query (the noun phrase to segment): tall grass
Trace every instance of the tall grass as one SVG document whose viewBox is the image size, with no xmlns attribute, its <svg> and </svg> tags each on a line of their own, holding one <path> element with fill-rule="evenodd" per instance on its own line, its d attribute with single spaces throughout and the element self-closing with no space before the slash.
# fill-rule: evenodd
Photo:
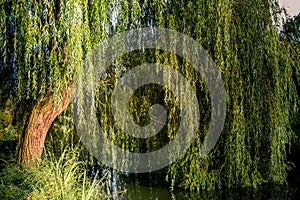
<svg viewBox="0 0 300 200">
<path fill-rule="evenodd" d="M 94 178 L 93 180 L 87 177 L 87 172 L 85 163 L 78 159 L 81 151 L 79 147 L 69 147 L 64 150 L 59 158 L 57 158 L 51 153 L 46 153 L 43 159 L 41 166 L 33 173 L 37 181 L 33 188 L 34 190 L 30 195 L 30 199 L 40 199 L 38 200 L 47 199 L 64 199 L 69 200 L 80 199 L 84 200 L 95 199 L 109 199 L 109 196 L 105 193 L 106 185 L 106 181 L 105 183 L 106 175 L 99 179 Z"/>
<path fill-rule="evenodd" d="M 16 199 L 22 199 L 41 200 L 45 199 L 50 200 L 77 200 L 102 199 L 100 200 L 110 199 L 111 196 L 106 193 L 106 183 L 107 175 L 99 176 L 94 176 L 98 178 L 92 179 L 86 176 L 88 173 L 85 162 L 79 160 L 79 155 L 83 152 L 78 145 L 74 147 L 68 147 L 63 150 L 62 154 L 58 157 L 48 151 L 45 151 L 41 165 L 37 167 L 26 168 L 24 167 L 18 167 L 13 163 L 9 163 L 0 169 L 0 199 L 7 199 L 11 200 Z"/>
</svg>

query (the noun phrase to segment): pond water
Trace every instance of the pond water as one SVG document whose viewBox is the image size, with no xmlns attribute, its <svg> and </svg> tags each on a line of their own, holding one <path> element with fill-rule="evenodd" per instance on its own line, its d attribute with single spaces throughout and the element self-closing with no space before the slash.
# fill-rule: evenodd
<svg viewBox="0 0 300 200">
<path fill-rule="evenodd" d="M 217 199 L 215 200 L 223 199 L 227 200 L 244 199 L 248 200 L 256 199 L 260 199 L 264 200 L 267 199 L 290 200 L 296 200 L 300 199 L 300 171 L 298 170 L 291 173 L 288 180 L 288 184 L 284 186 L 265 185 L 255 190 L 251 189 L 244 189 L 225 191 L 217 190 L 219 191 L 199 192 L 189 192 L 178 189 L 172 191 L 168 188 L 168 184 L 161 175 L 153 174 L 141 174 L 121 175 L 113 171 L 109 171 L 108 191 L 113 195 L 115 199 L 132 200 L 196 200 L 201 199 L 208 200 Z M 126 192 L 122 194 L 116 192 L 121 190 Z"/>
</svg>

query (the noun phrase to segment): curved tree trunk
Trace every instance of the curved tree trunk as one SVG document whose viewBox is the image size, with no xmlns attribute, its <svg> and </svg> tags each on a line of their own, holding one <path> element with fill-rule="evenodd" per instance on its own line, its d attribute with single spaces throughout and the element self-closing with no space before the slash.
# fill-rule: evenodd
<svg viewBox="0 0 300 200">
<path fill-rule="evenodd" d="M 18 151 L 18 155 L 17 159 L 18 163 L 29 166 L 33 164 L 37 164 L 40 162 L 41 156 L 45 141 L 46 135 L 54 120 L 61 112 L 65 110 L 71 101 L 74 90 L 73 85 L 67 89 L 69 90 L 62 92 L 61 102 L 56 102 L 51 94 L 47 94 L 42 98 L 38 99 L 32 110 L 31 114 L 27 119 L 23 128 L 20 144 Z"/>
</svg>

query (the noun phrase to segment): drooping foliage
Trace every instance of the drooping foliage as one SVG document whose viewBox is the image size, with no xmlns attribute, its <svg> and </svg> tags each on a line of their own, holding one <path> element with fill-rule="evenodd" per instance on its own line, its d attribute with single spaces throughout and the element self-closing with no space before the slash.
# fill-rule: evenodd
<svg viewBox="0 0 300 200">
<path fill-rule="evenodd" d="M 288 56 L 288 50 L 283 42 L 281 42 L 273 20 L 277 10 L 276 2 L 270 1 L 198 1 L 194 4 L 184 3 L 178 2 L 176 19 L 181 17 L 185 23 L 178 21 L 177 30 L 191 35 L 210 52 L 222 73 L 228 96 L 228 109 L 225 127 L 218 145 L 213 152 L 203 159 L 195 159 L 200 145 L 200 141 L 193 146 L 183 159 L 171 167 L 172 178 L 186 188 L 197 189 L 211 189 L 223 185 L 231 187 L 242 186 L 256 186 L 264 182 L 283 183 L 287 175 L 288 166 L 286 162 L 287 148 L 293 136 L 290 125 L 290 114 L 291 102 L 297 102 L 296 89 L 292 79 L 293 68 L 298 67 L 298 62 Z M 196 17 L 189 14 L 194 12 Z"/>
<path fill-rule="evenodd" d="M 300 44 L 300 12 L 299 14 L 293 17 L 294 18 L 289 17 L 286 19 L 283 25 L 283 28 L 282 33 L 286 36 L 289 41 L 289 42 L 296 43 Z"/>
<path fill-rule="evenodd" d="M 86 55 L 102 41 L 114 34 L 137 27 L 154 26 L 175 30 L 191 37 L 206 49 L 222 73 L 227 95 L 227 110 L 225 126 L 218 144 L 210 154 L 199 160 L 199 149 L 207 130 L 210 117 L 210 101 L 205 82 L 187 61 L 172 53 L 159 50 L 148 50 L 126 54 L 112 64 L 102 81 L 106 83 L 96 88 L 98 117 L 103 129 L 111 140 L 123 148 L 138 152 L 152 151 L 171 141 L 178 127 L 178 106 L 172 93 L 166 88 L 159 89 L 151 84 L 137 91 L 132 99 L 130 108 L 132 116 L 138 124 L 145 125 L 149 120 L 147 113 L 151 105 L 158 103 L 165 105 L 168 112 L 168 123 L 160 135 L 147 140 L 137 140 L 127 135 L 114 124 L 110 106 L 110 98 L 117 79 L 125 72 L 143 63 L 155 62 L 170 65 L 190 79 L 191 84 L 196 88 L 202 124 L 193 143 L 185 155 L 168 167 L 168 178 L 173 186 L 180 186 L 191 190 L 212 189 L 221 187 L 256 186 L 264 182 L 283 183 L 287 176 L 288 165 L 286 158 L 289 146 L 294 135 L 290 126 L 292 108 L 300 101 L 292 78 L 295 68 L 299 67 L 299 54 L 291 56 L 285 42 L 280 40 L 280 36 L 273 24 L 278 10 L 277 1 L 269 0 L 244 1 L 202 0 L 193 1 L 177 0 L 156 0 L 152 1 L 124 0 L 92 0 L 30 1 L 21 0 L 8 2 L 12 9 L 8 11 L 6 3 L 2 4 L 0 37 L 1 67 L 7 65 L 8 54 L 12 49 L 14 62 L 17 69 L 19 100 L 35 100 L 50 90 L 59 101 L 60 92 L 76 81 L 81 100 L 85 97 L 80 87 L 86 85 L 94 86 L 94 79 L 84 79 L 83 61 Z M 13 37 L 7 31 L 10 26 L 15 26 Z M 7 44 L 13 44 L 13 48 L 7 48 Z"/>
</svg>

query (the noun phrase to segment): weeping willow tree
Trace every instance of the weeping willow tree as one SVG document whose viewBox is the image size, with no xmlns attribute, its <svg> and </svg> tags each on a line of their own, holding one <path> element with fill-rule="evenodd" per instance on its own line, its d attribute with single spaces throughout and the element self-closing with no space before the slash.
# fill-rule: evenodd
<svg viewBox="0 0 300 200">
<path fill-rule="evenodd" d="M 82 65 L 84 57 L 93 47 L 113 33 L 122 31 L 132 26 L 133 28 L 136 21 L 134 15 L 140 16 L 140 13 L 133 12 L 122 19 L 118 19 L 118 23 L 122 22 L 123 25 L 116 26 L 116 18 L 119 12 L 125 12 L 129 13 L 129 9 L 133 8 L 139 3 L 136 1 L 126 2 L 128 1 L 89 0 L 33 1 L 22 0 L 18 1 L 9 1 L 1 2 L 1 33 L 0 37 L 1 55 L 1 67 L 16 69 L 18 97 L 22 109 L 23 123 L 22 134 L 18 152 L 18 159 L 19 163 L 29 165 L 40 160 L 41 155 L 46 135 L 54 119 L 68 106 L 71 101 L 74 90 L 74 76 L 79 84 L 84 84 L 81 75 L 83 72 Z M 129 20 L 133 21 L 129 26 Z"/>
<path fill-rule="evenodd" d="M 215 61 L 224 81 L 227 95 L 227 116 L 225 126 L 218 144 L 210 154 L 199 160 L 199 151 L 206 132 L 210 114 L 209 95 L 204 81 L 188 62 L 173 53 L 156 50 L 146 50 L 142 52 L 133 52 L 120 58 L 111 65 L 104 81 L 109 84 L 98 86 L 97 114 L 108 137 L 117 144 L 134 152 L 145 152 L 155 150 L 174 138 L 178 126 L 178 107 L 172 93 L 165 88 L 158 90 L 151 86 L 147 86 L 136 92 L 130 106 L 132 116 L 138 124 L 147 124 L 148 116 L 144 117 L 139 114 L 147 111 L 152 104 L 160 103 L 167 107 L 168 115 L 168 123 L 160 135 L 147 141 L 134 139 L 125 134 L 114 124 L 109 105 L 112 89 L 117 79 L 127 70 L 144 63 L 162 63 L 173 67 L 191 80 L 192 85 L 196 88 L 202 121 L 205 125 L 199 128 L 194 142 L 184 156 L 168 167 L 167 178 L 172 185 L 194 190 L 219 188 L 223 186 L 231 187 L 244 186 L 256 186 L 265 182 L 283 183 L 287 176 L 288 165 L 287 160 L 288 149 L 294 136 L 290 125 L 291 113 L 299 101 L 292 77 L 299 71 L 299 53 L 291 55 L 285 41 L 280 40 L 280 36 L 274 25 L 277 21 L 277 15 L 280 10 L 276 1 L 270 0 L 243 1 L 203 0 L 192 1 L 176 0 L 155 0 L 151 1 L 123 0 L 86 0 L 34 1 L 18 0 L 1 3 L 0 46 L 1 56 L 0 65 L 7 68 L 9 53 L 13 52 L 13 64 L 17 70 L 17 80 L 19 100 L 28 111 L 24 114 L 23 127 L 18 156 L 19 162 L 27 165 L 40 160 L 46 134 L 53 121 L 69 104 L 72 98 L 75 80 L 78 86 L 88 84 L 90 80 L 83 79 L 84 70 L 82 66 L 85 56 L 103 40 L 116 33 L 143 26 L 156 26 L 179 31 L 191 37 L 204 47 Z M 13 34 L 9 34 L 8 28 L 13 27 Z"/>
<path fill-rule="evenodd" d="M 76 73 L 80 73 L 81 64 L 85 53 L 91 47 L 89 43 L 90 33 L 89 14 L 90 16 L 88 1 L 31 1 L 21 0 L 19 1 L 6 1 L 1 3 L 1 64 L 7 65 L 9 53 L 13 52 L 12 60 L 13 58 L 13 67 L 17 69 L 17 78 L 18 96 L 24 111 L 22 134 L 18 154 L 18 159 L 19 163 L 28 165 L 40 160 L 46 134 L 53 121 L 69 104 L 72 98 L 73 90 L 73 79 Z M 101 15 L 95 13 L 98 21 L 104 21 Z M 105 33 L 101 26 L 96 27 Z M 9 34 L 9 29 L 13 29 L 12 34 Z M 106 4 L 99 0 L 98 4 Z"/>
</svg>

